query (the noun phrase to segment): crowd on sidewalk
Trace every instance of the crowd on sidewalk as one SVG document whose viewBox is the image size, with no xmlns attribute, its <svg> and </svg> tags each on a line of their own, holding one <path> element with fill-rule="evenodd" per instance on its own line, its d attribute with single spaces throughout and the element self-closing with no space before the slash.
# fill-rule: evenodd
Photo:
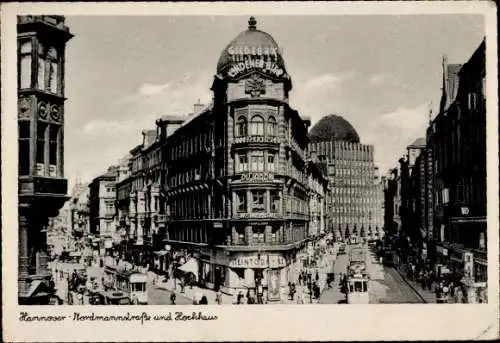
<svg viewBox="0 0 500 343">
<path fill-rule="evenodd" d="M 457 276 L 456 274 L 451 273 L 445 273 L 439 274 L 429 265 L 422 262 L 412 261 L 406 263 L 402 262 L 399 266 L 399 270 L 403 275 L 412 285 L 417 292 L 424 298 L 427 300 L 434 298 L 432 302 L 445 303 L 466 303 L 469 301 L 467 295 L 467 290 L 465 286 Z"/>
</svg>

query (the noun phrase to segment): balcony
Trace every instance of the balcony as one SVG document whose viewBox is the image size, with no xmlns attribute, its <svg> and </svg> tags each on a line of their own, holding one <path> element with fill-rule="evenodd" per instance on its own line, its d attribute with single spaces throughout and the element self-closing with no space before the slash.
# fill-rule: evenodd
<svg viewBox="0 0 500 343">
<path fill-rule="evenodd" d="M 310 238 L 306 238 L 293 241 L 290 239 L 280 238 L 282 239 L 278 239 L 261 242 L 248 241 L 244 239 L 240 239 L 237 241 L 226 245 L 216 246 L 231 251 L 253 251 L 257 250 L 266 251 L 284 251 L 292 249 L 297 247 L 301 245 Z"/>
</svg>

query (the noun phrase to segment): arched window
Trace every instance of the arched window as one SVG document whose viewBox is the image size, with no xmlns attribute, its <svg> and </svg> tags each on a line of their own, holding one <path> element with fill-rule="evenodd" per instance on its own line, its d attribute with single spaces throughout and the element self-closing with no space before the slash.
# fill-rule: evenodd
<svg viewBox="0 0 500 343">
<path fill-rule="evenodd" d="M 272 116 L 268 118 L 267 125 L 267 132 L 266 132 L 268 136 L 277 136 L 277 126 L 276 119 Z"/>
<path fill-rule="evenodd" d="M 251 119 L 250 128 L 250 134 L 253 136 L 263 136 L 264 134 L 264 121 L 262 117 L 258 115 L 256 115 Z"/>
<path fill-rule="evenodd" d="M 54 48 L 50 48 L 47 53 L 48 67 L 48 74 L 49 72 L 48 79 L 48 90 L 52 93 L 57 93 L 58 91 L 58 59 L 57 52 Z"/>
<path fill-rule="evenodd" d="M 236 136 L 239 137 L 243 137 L 247 135 L 247 121 L 245 117 L 239 117 L 237 121 L 236 132 Z"/>
</svg>

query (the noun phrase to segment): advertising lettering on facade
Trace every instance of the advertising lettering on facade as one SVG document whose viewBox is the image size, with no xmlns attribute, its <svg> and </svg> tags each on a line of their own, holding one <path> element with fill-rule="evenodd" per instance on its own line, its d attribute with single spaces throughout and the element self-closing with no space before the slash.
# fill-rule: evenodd
<svg viewBox="0 0 500 343">
<path fill-rule="evenodd" d="M 232 64 L 227 71 L 227 75 L 233 78 L 250 71 L 254 70 L 258 70 L 276 77 L 280 77 L 284 76 L 285 72 L 277 63 L 278 57 L 278 50 L 276 47 L 254 46 L 230 46 L 227 51 L 230 57 Z"/>
<path fill-rule="evenodd" d="M 286 267 L 287 263 L 286 259 L 281 255 L 269 255 L 269 268 L 281 268 Z"/>
<path fill-rule="evenodd" d="M 247 137 L 238 137 L 234 139 L 234 144 L 247 143 L 279 143 L 279 139 L 277 137 L 257 136 L 249 136 Z"/>
<path fill-rule="evenodd" d="M 273 219 L 281 217 L 279 213 L 259 212 L 246 213 L 242 212 L 243 213 L 236 213 L 235 216 L 240 219 Z"/>
<path fill-rule="evenodd" d="M 229 267 L 234 268 L 267 268 L 268 266 L 267 256 L 260 256 L 260 258 L 257 256 L 239 256 L 241 257 L 237 257 L 229 262 Z"/>
<path fill-rule="evenodd" d="M 274 181 L 274 174 L 268 173 L 246 173 L 241 175 L 241 181 L 244 182 L 267 182 Z"/>
</svg>

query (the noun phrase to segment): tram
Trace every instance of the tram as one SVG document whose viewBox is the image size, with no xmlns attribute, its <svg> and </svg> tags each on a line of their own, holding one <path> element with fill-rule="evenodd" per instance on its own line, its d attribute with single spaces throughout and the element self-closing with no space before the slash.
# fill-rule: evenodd
<svg viewBox="0 0 500 343">
<path fill-rule="evenodd" d="M 147 274 L 132 270 L 125 270 L 110 266 L 105 266 L 106 284 L 106 288 L 111 288 L 112 290 L 122 292 L 126 294 L 132 304 L 148 304 L 147 285 Z"/>
<path fill-rule="evenodd" d="M 349 261 L 347 273 L 346 288 L 347 304 L 369 304 L 369 276 L 367 272 L 366 265 L 367 254 L 364 248 L 352 248 L 349 254 Z"/>
</svg>

